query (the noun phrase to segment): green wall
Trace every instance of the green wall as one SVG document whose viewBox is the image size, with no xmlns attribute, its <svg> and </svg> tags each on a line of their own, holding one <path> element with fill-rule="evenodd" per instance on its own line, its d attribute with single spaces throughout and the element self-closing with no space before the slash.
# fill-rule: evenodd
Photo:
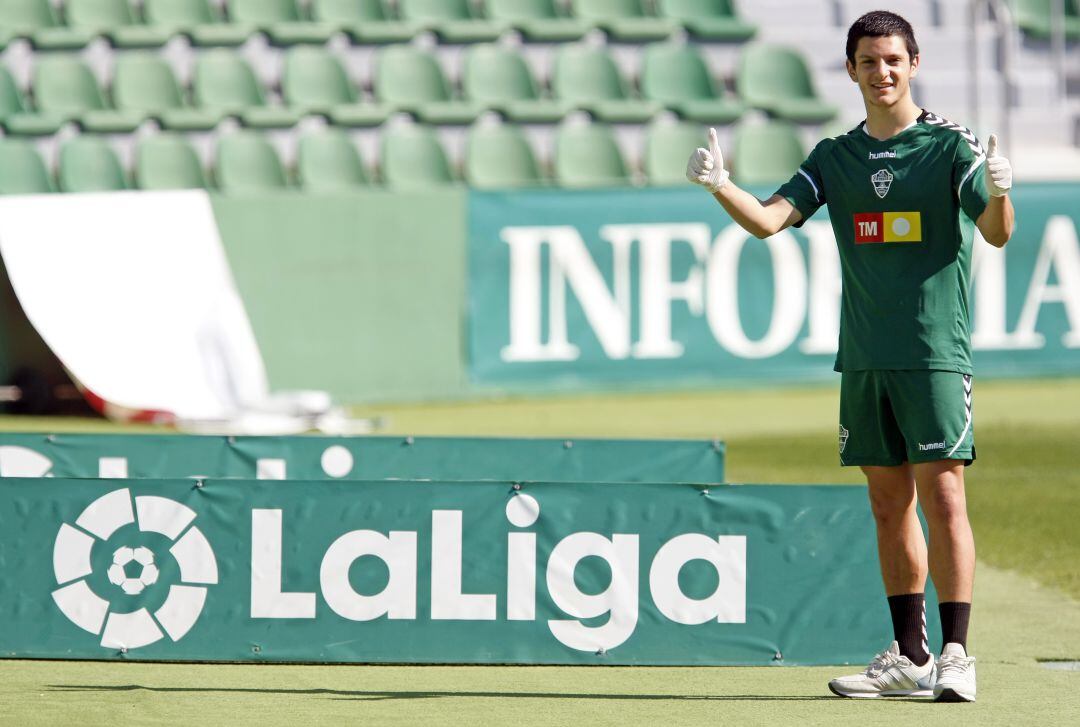
<svg viewBox="0 0 1080 727">
<path fill-rule="evenodd" d="M 452 189 L 417 193 L 372 192 L 321 196 L 291 194 L 213 197 L 213 206 L 223 242 L 275 389 L 318 388 L 329 390 L 338 401 L 350 402 L 410 398 L 439 398 L 463 394 L 465 387 L 463 320 L 465 269 L 465 190 Z"/>
</svg>

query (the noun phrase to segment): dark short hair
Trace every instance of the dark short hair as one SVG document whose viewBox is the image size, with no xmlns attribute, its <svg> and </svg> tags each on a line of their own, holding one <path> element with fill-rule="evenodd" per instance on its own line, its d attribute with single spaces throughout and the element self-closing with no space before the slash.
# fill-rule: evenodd
<svg viewBox="0 0 1080 727">
<path fill-rule="evenodd" d="M 857 19 L 850 27 L 847 35 L 846 50 L 847 59 L 854 64 L 854 55 L 859 40 L 864 37 L 875 37 L 898 36 L 904 41 L 909 54 L 909 58 L 913 60 L 919 54 L 919 50 L 912 27 L 908 21 L 899 15 L 888 11 L 877 10 L 866 13 Z"/>
</svg>

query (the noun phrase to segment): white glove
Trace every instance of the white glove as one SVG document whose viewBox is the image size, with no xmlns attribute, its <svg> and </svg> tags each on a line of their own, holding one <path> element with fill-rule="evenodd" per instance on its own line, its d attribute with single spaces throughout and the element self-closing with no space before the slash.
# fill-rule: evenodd
<svg viewBox="0 0 1080 727">
<path fill-rule="evenodd" d="M 724 169 L 722 153 L 719 146 L 715 129 L 710 128 L 709 135 L 709 149 L 698 148 L 691 155 L 688 162 L 686 174 L 687 178 L 690 182 L 704 186 L 711 192 L 715 193 L 724 186 L 730 174 Z"/>
<path fill-rule="evenodd" d="M 985 169 L 985 179 L 987 190 L 991 196 L 999 197 L 1007 194 L 1012 187 L 1012 169 L 1011 164 L 1007 158 L 998 154 L 997 147 L 997 138 L 995 134 L 991 134 L 988 140 Z"/>
</svg>

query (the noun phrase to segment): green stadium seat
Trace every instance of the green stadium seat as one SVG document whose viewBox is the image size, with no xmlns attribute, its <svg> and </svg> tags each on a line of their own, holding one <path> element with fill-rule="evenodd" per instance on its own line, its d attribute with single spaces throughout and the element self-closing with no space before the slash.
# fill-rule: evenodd
<svg viewBox="0 0 1080 727">
<path fill-rule="evenodd" d="M 572 0 L 571 5 L 573 16 L 596 23 L 617 40 L 632 42 L 640 42 L 661 40 L 670 37 L 677 26 L 670 19 L 653 17 L 646 14 L 642 0 Z"/>
<path fill-rule="evenodd" d="M 479 105 L 454 99 L 450 85 L 437 60 L 433 55 L 408 45 L 392 45 L 381 50 L 376 58 L 374 86 L 376 98 L 386 105 L 415 114 L 425 122 L 439 124 L 467 124 L 476 119 L 484 108 Z"/>
<path fill-rule="evenodd" d="M 191 108 L 185 102 L 183 92 L 169 65 L 159 55 L 147 53 L 127 53 L 118 55 L 113 75 L 112 96 L 114 104 L 118 110 L 138 113 L 144 116 L 158 118 L 164 127 L 191 131 L 208 130 L 214 127 L 221 117 L 218 113 Z"/>
<path fill-rule="evenodd" d="M 645 49 L 640 83 L 643 96 L 671 108 L 683 118 L 701 123 L 728 124 L 738 119 L 746 109 L 740 102 L 726 97 L 721 86 L 715 83 L 703 59 L 693 46 L 666 44 L 652 44 Z"/>
<path fill-rule="evenodd" d="M 199 56 L 195 67 L 193 93 L 195 104 L 201 109 L 227 115 L 238 115 L 244 124 L 259 128 L 276 128 L 293 126 L 299 121 L 299 115 L 289 109 L 266 106 L 262 89 L 249 65 L 236 53 L 222 49 L 213 49 Z"/>
<path fill-rule="evenodd" d="M 582 19 L 568 17 L 561 14 L 555 0 L 487 0 L 486 7 L 491 18 L 511 25 L 518 29 L 526 39 L 536 42 L 563 42 L 580 40 L 594 25 Z"/>
<path fill-rule="evenodd" d="M 23 96 L 10 72 L 6 66 L 0 66 L 0 122 L 5 121 L 9 118 L 26 112 L 26 106 Z"/>
<path fill-rule="evenodd" d="M 15 137 L 37 137 L 50 136 L 57 133 L 66 123 L 66 119 L 62 116 L 51 114 L 44 114 L 36 112 L 28 112 L 9 116 L 2 124 L 7 135 Z"/>
<path fill-rule="evenodd" d="M 195 46 L 239 46 L 254 32 L 254 28 L 239 24 L 225 23 L 209 0 L 143 0 L 143 14 L 148 25 L 164 28 L 173 33 L 182 33 L 189 36 Z"/>
<path fill-rule="evenodd" d="M 274 43 L 285 45 L 308 43 L 321 44 L 326 42 L 335 30 L 332 26 L 305 21 L 296 0 L 229 0 L 229 15 L 231 20 L 266 32 Z"/>
<path fill-rule="evenodd" d="M 54 10 L 47 0 L 14 0 L 6 3 L 0 3 L 0 49 L 4 48 L 14 39 L 20 37 L 32 37 L 34 32 L 46 28 L 51 28 L 57 26 L 57 20 Z"/>
<path fill-rule="evenodd" d="M 113 74 L 112 97 L 116 108 L 152 113 L 184 107 L 183 93 L 171 68 L 160 56 L 148 53 L 125 53 L 117 56 Z"/>
<path fill-rule="evenodd" d="M 284 189 L 288 186 L 285 170 L 273 146 L 257 132 L 244 131 L 224 136 L 219 140 L 217 152 L 216 179 L 218 187 L 225 193 L 245 193 Z"/>
<path fill-rule="evenodd" d="M 388 129 L 381 136 L 381 166 L 382 178 L 385 185 L 396 190 L 408 190 L 429 188 L 435 186 L 452 184 L 455 179 L 450 163 L 434 131 L 429 126 L 407 125 Z"/>
<path fill-rule="evenodd" d="M 757 27 L 740 19 L 737 14 L 732 0 L 657 0 L 659 15 L 681 23 L 692 36 L 705 40 L 741 42 L 751 39 L 757 33 Z"/>
<path fill-rule="evenodd" d="M 113 149 L 99 137 L 85 135 L 72 138 L 60 148 L 59 171 L 59 187 L 62 192 L 97 192 L 123 190 L 129 188 L 124 173 Z"/>
<path fill-rule="evenodd" d="M 196 153 L 189 143 L 182 137 L 169 134 L 158 134 L 141 140 L 137 147 L 135 177 L 135 183 L 138 188 L 145 190 L 199 189 L 208 187 L 206 176 Z"/>
<path fill-rule="evenodd" d="M 1017 25 L 1025 34 L 1040 40 L 1050 40 L 1053 35 L 1053 0 L 1012 0 L 1011 5 L 1014 18 Z M 1063 6 L 1064 12 L 1064 25 L 1066 38 L 1070 40 L 1080 39 L 1080 3 L 1075 0 L 1064 0 Z"/>
<path fill-rule="evenodd" d="M 520 128 L 512 124 L 490 124 L 480 123 L 471 128 L 467 139 L 464 166 L 464 178 L 470 186 L 481 189 L 494 189 L 533 186 L 540 186 L 544 182 L 536 156 Z"/>
<path fill-rule="evenodd" d="M 446 43 L 467 43 L 492 41 L 499 37 L 508 27 L 505 23 L 480 17 L 475 14 L 469 0 L 398 0 L 398 6 L 403 18 L 431 28 Z"/>
<path fill-rule="evenodd" d="M 522 55 L 514 50 L 491 44 L 470 46 L 465 56 L 463 75 L 463 88 L 465 96 L 469 100 L 500 111 L 512 120 L 529 123 L 543 123 L 557 121 L 564 117 L 570 107 L 562 102 L 541 98 L 536 82 Z"/>
<path fill-rule="evenodd" d="M 226 50 L 213 50 L 199 56 L 196 63 L 193 82 L 193 94 L 196 104 L 201 107 L 219 109 L 226 112 L 236 112 L 252 106 L 262 106 L 265 102 L 262 90 L 252 70 L 240 56 Z"/>
<path fill-rule="evenodd" d="M 284 99 L 290 108 L 303 113 L 320 113 L 328 116 L 335 124 L 343 126 L 375 126 L 386 120 L 392 109 L 380 105 L 360 103 L 356 91 L 339 61 L 330 53 L 321 48 L 301 46 L 288 50 L 281 84 Z"/>
<path fill-rule="evenodd" d="M 0 43 L 5 45 L 14 37 L 28 37 L 36 50 L 70 50 L 84 47 L 94 35 L 83 29 L 73 29 L 62 25 L 58 14 L 49 0 L 1 0 L 0 5 Z"/>
<path fill-rule="evenodd" d="M 7 32 L 22 36 L 29 35 L 38 30 L 45 28 L 51 28 L 59 25 L 59 20 L 50 0 L 4 0 L 0 5 L 0 28 Z"/>
<path fill-rule="evenodd" d="M 143 0 L 143 13 L 147 24 L 162 27 L 184 29 L 195 27 L 201 25 L 221 22 L 221 18 L 209 0 Z"/>
<path fill-rule="evenodd" d="M 40 113 L 57 118 L 77 121 L 88 130 L 108 133 L 133 131 L 143 119 L 143 115 L 135 112 L 116 111 L 109 108 L 95 78 L 87 66 L 76 58 L 67 56 L 45 56 L 39 58 L 34 67 L 32 84 L 36 109 Z"/>
<path fill-rule="evenodd" d="M 62 56 L 39 56 L 34 66 L 32 84 L 37 110 L 75 115 L 88 110 L 100 110 L 106 107 L 103 95 L 95 78 L 88 67 L 76 57 Z"/>
<path fill-rule="evenodd" d="M 675 186 L 687 184 L 686 173 L 687 160 L 696 148 L 707 145 L 706 129 L 697 123 L 660 121 L 650 125 L 647 131 L 643 166 L 645 174 L 650 184 Z"/>
<path fill-rule="evenodd" d="M 364 44 L 405 42 L 409 40 L 424 27 L 415 23 L 394 19 L 383 0 L 313 0 L 311 7 L 312 18 L 316 21 L 343 29 L 356 43 Z"/>
<path fill-rule="evenodd" d="M 168 32 L 160 27 L 147 26 L 139 24 L 128 0 L 66 0 L 66 17 L 68 25 L 73 28 L 84 29 L 96 35 L 105 35 L 116 46 L 125 48 L 142 47 L 159 47 L 165 44 L 169 36 Z"/>
<path fill-rule="evenodd" d="M 552 90 L 556 98 L 588 111 L 598 119 L 609 122 L 641 123 L 653 117 L 661 109 L 659 104 L 631 97 L 627 89 L 627 85 L 610 55 L 605 49 L 584 45 L 563 44 L 557 53 L 551 80 Z"/>
<path fill-rule="evenodd" d="M 15 136 L 47 136 L 56 133 L 64 123 L 66 117 L 56 114 L 45 114 L 31 111 L 26 100 L 6 66 L 0 66 L 0 119 L 7 134 Z"/>
<path fill-rule="evenodd" d="M 343 131 L 331 128 L 303 135 L 299 142 L 297 166 L 297 181 L 307 191 L 325 192 L 346 191 L 368 186 L 370 181 L 356 147 Z"/>
<path fill-rule="evenodd" d="M 306 110 L 325 111 L 335 106 L 356 103 L 357 95 L 341 64 L 333 55 L 321 48 L 301 46 L 289 50 L 286 55 L 281 84 L 283 96 L 288 106 Z"/>
<path fill-rule="evenodd" d="M 741 55 L 738 72 L 738 90 L 746 103 L 780 118 L 801 123 L 822 123 L 833 119 L 837 113 L 837 108 L 822 101 L 817 95 L 812 82 L 810 71 L 801 55 L 793 49 L 783 46 L 758 43 L 747 45 Z"/>
<path fill-rule="evenodd" d="M 37 194 L 55 192 L 55 186 L 42 160 L 32 145 L 22 140 L 2 139 L 0 143 L 0 194 L 6 195 L 17 194 Z"/>
<path fill-rule="evenodd" d="M 266 27 L 275 23 L 300 21 L 302 17 L 297 0 L 230 0 L 227 5 L 229 17 L 232 21 L 249 24 L 258 27 Z"/>
<path fill-rule="evenodd" d="M 625 186 L 631 183 L 626 164 L 610 127 L 600 124 L 564 125 L 557 130 L 555 141 L 554 174 L 556 182 L 562 187 L 577 188 Z"/>
<path fill-rule="evenodd" d="M 741 185 L 778 185 L 790 179 L 807 156 L 796 129 L 791 123 L 783 121 L 770 121 L 765 123 L 743 123 L 736 127 L 734 137 L 734 153 L 732 159 L 732 176 Z"/>
</svg>

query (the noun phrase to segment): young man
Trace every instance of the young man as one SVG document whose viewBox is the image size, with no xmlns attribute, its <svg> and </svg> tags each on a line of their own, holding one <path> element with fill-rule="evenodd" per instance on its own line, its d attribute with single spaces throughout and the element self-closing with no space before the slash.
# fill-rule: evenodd
<svg viewBox="0 0 1080 727">
<path fill-rule="evenodd" d="M 802 222 L 827 203 L 840 254 L 843 286 L 839 349 L 835 368 L 842 373 L 840 403 L 840 464 L 860 467 L 865 474 L 876 528 L 879 558 L 896 640 L 861 673 L 832 680 L 828 687 L 839 696 L 868 697 L 903 695 L 933 696 L 940 701 L 974 701 L 976 694 L 974 661 L 965 651 L 974 575 L 974 543 L 966 512 L 963 468 L 975 460 L 971 407 L 972 375 L 968 296 L 974 223 L 989 243 L 1001 248 L 1013 233 L 1014 213 L 1008 195 L 1013 174 L 1008 160 L 998 154 L 994 134 L 985 151 L 973 133 L 915 105 L 908 84 L 919 70 L 919 54 L 910 23 L 894 13 L 875 11 L 862 16 L 849 29 L 846 48 L 848 74 L 862 92 L 867 119 L 847 134 L 820 142 L 790 180 L 766 201 L 759 200 L 729 181 L 714 129 L 710 131 L 709 149 L 697 149 L 688 163 L 688 179 L 707 188 L 736 222 L 760 239 Z M 939 594 L 944 647 L 937 662 L 929 652 L 925 630 L 924 590 L 928 567 Z M 915 509 L 920 502 L 929 527 L 929 551 Z"/>
</svg>

